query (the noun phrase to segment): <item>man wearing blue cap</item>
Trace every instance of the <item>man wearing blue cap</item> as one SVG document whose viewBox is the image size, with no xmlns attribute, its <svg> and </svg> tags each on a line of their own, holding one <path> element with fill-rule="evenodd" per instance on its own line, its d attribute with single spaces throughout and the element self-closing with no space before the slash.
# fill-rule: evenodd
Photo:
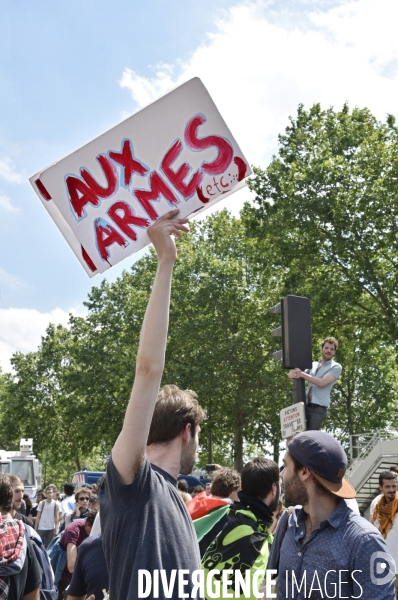
<svg viewBox="0 0 398 600">
<path fill-rule="evenodd" d="M 295 436 L 289 444 L 284 459 L 283 481 L 286 503 L 297 505 L 290 514 L 286 511 L 280 520 L 272 546 L 267 568 L 279 570 L 278 590 L 280 600 L 308 598 L 316 600 L 323 598 L 360 598 L 370 600 L 394 600 L 395 564 L 381 535 L 369 522 L 352 511 L 343 500 L 355 497 L 356 491 L 344 477 L 347 465 L 347 457 L 340 443 L 324 431 L 306 431 Z"/>
</svg>

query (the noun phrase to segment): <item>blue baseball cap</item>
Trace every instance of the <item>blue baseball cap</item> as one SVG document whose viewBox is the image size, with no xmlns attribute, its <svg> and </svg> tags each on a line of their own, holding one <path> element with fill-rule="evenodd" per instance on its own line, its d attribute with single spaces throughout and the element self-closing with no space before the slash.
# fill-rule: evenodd
<svg viewBox="0 0 398 600">
<path fill-rule="evenodd" d="M 341 444 L 331 435 L 323 431 L 310 431 L 300 433 L 294 437 L 288 445 L 288 450 L 297 461 L 309 469 L 320 484 L 326 489 L 338 497 L 350 499 L 356 497 L 356 491 L 344 476 L 347 466 L 347 456 Z"/>
</svg>

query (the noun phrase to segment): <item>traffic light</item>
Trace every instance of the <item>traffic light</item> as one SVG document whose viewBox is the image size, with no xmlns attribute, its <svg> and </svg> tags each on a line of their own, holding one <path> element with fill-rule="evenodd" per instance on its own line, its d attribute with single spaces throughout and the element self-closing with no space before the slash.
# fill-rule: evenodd
<svg viewBox="0 0 398 600">
<path fill-rule="evenodd" d="M 281 313 L 281 325 L 272 331 L 272 336 L 281 336 L 282 344 L 282 349 L 276 352 L 272 355 L 275 360 L 282 360 L 282 364 L 283 368 L 288 369 L 298 368 L 302 370 L 312 368 L 312 343 L 311 328 L 310 299 L 303 297 L 289 295 L 285 298 L 282 298 L 280 303 L 272 308 L 271 313 Z"/>
</svg>

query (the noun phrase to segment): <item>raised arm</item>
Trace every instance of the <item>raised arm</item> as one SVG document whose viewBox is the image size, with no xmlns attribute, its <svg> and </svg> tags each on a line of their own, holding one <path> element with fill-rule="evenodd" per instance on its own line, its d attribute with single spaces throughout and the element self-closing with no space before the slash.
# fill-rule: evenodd
<svg viewBox="0 0 398 600">
<path fill-rule="evenodd" d="M 135 378 L 122 429 L 112 451 L 112 460 L 124 483 L 128 484 L 132 482 L 143 460 L 150 426 L 163 371 L 164 365 L 168 325 L 172 273 L 176 255 L 176 250 L 173 235 L 181 239 L 181 231 L 190 231 L 186 224 L 188 219 L 177 219 L 178 208 L 157 219 L 155 224 L 148 229 L 148 235 L 155 248 L 158 259 L 158 268 L 142 326 L 137 357 Z"/>
</svg>

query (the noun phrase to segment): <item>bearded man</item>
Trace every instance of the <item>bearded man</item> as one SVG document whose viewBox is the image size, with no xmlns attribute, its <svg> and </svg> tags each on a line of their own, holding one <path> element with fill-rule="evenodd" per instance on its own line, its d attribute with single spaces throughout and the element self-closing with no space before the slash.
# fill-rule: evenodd
<svg viewBox="0 0 398 600">
<path fill-rule="evenodd" d="M 299 434 L 290 441 L 284 459 L 283 481 L 286 503 L 298 505 L 291 511 L 287 512 L 281 517 L 271 549 L 268 565 L 268 569 L 276 569 L 279 575 L 278 588 L 280 600 L 304 598 L 319 600 L 326 597 L 357 598 L 380 600 L 394 600 L 395 564 L 381 535 L 367 520 L 358 515 L 349 508 L 344 499 L 355 498 L 356 491 L 344 477 L 347 465 L 347 457 L 340 443 L 324 431 L 307 431 Z"/>
</svg>

